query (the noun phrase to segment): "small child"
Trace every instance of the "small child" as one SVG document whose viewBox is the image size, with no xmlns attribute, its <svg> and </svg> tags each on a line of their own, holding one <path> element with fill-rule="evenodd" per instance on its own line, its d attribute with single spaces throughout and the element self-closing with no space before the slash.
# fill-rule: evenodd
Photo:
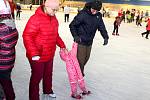
<svg viewBox="0 0 150 100">
<path fill-rule="evenodd" d="M 116 31 L 116 35 L 119 36 L 118 32 L 118 28 L 119 28 L 121 22 L 121 18 L 118 16 L 116 17 L 115 18 L 114 25 L 114 29 L 112 35 L 115 35 L 115 31 Z"/>
<path fill-rule="evenodd" d="M 72 48 L 73 49 L 69 51 L 65 50 L 61 49 L 63 50 L 60 50 L 60 56 L 62 60 L 66 62 L 66 68 L 68 75 L 71 88 L 71 95 L 72 97 L 77 99 L 81 99 L 82 97 L 81 95 L 77 93 L 77 87 L 79 84 L 79 87 L 82 91 L 82 95 L 87 95 L 91 93 L 89 90 L 88 92 L 85 86 L 85 83 L 82 75 L 78 61 L 76 57 L 77 51 L 77 46 L 78 44 L 74 42 Z"/>
<path fill-rule="evenodd" d="M 150 33 L 150 19 L 148 18 L 147 20 L 146 31 L 147 32 L 141 33 L 142 37 L 146 34 L 146 37 L 144 38 L 149 39 L 148 36 Z"/>
</svg>

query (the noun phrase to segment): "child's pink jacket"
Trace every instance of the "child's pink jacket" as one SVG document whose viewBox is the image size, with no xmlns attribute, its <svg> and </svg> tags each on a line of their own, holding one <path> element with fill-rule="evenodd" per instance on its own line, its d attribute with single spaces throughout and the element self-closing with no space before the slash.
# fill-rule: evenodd
<svg viewBox="0 0 150 100">
<path fill-rule="evenodd" d="M 66 69 L 68 74 L 69 80 L 71 87 L 72 92 L 76 92 L 77 90 L 77 84 L 79 84 L 79 86 L 82 91 L 86 91 L 84 80 L 82 75 L 78 61 L 76 57 L 77 53 L 77 48 L 78 44 L 77 43 L 73 43 L 72 50 L 68 51 L 67 53 L 63 50 L 60 51 L 60 56 L 62 60 L 66 62 Z"/>
</svg>

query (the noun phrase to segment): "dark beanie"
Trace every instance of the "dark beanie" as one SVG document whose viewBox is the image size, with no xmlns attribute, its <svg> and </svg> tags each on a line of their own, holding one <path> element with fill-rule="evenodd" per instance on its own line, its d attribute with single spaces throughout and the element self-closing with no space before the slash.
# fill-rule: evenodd
<svg viewBox="0 0 150 100">
<path fill-rule="evenodd" d="M 96 0 L 92 2 L 91 7 L 92 8 L 96 10 L 100 11 L 102 6 L 102 2 L 100 0 Z"/>
</svg>

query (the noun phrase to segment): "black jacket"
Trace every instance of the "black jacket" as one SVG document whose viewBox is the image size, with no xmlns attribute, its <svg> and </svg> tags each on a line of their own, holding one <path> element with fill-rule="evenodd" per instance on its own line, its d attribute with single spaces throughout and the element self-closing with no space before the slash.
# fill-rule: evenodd
<svg viewBox="0 0 150 100">
<path fill-rule="evenodd" d="M 98 30 L 99 30 L 101 34 L 104 39 L 108 39 L 109 37 L 107 33 L 107 31 L 105 27 L 104 22 L 103 22 L 101 13 L 99 11 L 98 13 L 94 15 L 90 12 L 89 7 L 88 9 L 84 9 L 82 10 L 78 13 L 70 24 L 70 26 L 69 24 L 70 30 L 74 39 L 74 41 L 75 41 L 79 44 L 85 45 L 89 46 L 87 45 L 92 45 L 93 41 L 93 39 L 98 28 Z"/>
</svg>

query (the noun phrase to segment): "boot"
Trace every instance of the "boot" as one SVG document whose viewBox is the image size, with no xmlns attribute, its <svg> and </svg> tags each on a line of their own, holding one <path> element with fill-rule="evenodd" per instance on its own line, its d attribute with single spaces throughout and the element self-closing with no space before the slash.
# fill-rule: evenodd
<svg viewBox="0 0 150 100">
<path fill-rule="evenodd" d="M 71 97 L 77 99 L 82 99 L 82 96 L 78 94 L 72 94 Z"/>
<path fill-rule="evenodd" d="M 114 31 L 112 34 L 113 35 L 115 35 Z"/>
<path fill-rule="evenodd" d="M 120 36 L 118 35 L 120 34 L 116 33 L 117 36 Z"/>
<path fill-rule="evenodd" d="M 81 95 L 87 95 L 91 94 L 91 91 L 85 91 L 81 93 L 83 94 Z"/>
<path fill-rule="evenodd" d="M 143 32 L 142 34 L 141 32 L 142 38 L 144 36 Z"/>
</svg>

